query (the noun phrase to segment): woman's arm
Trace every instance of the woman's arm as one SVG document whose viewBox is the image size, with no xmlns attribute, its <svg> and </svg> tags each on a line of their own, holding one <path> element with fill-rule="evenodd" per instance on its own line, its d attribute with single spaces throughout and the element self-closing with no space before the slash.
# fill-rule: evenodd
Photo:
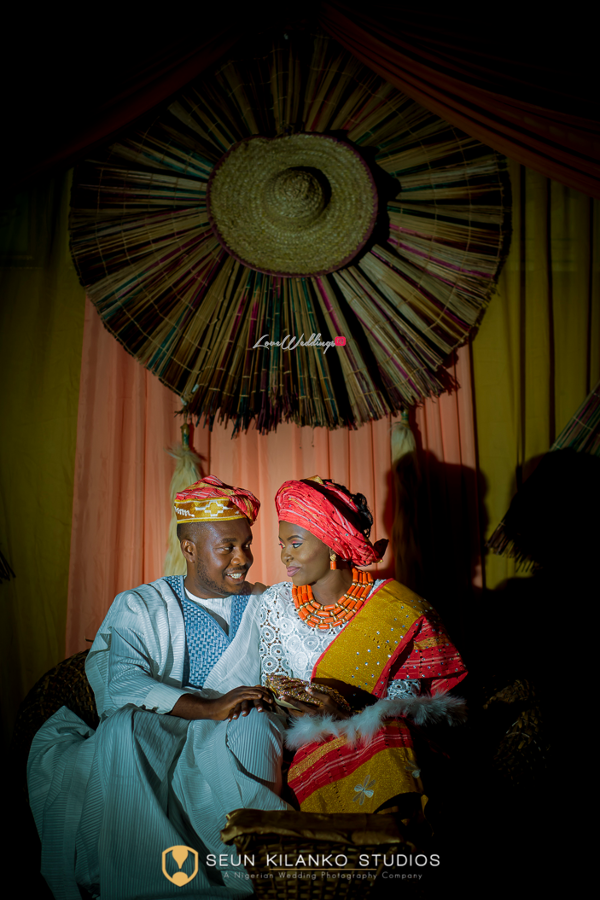
<svg viewBox="0 0 600 900">
<path fill-rule="evenodd" d="M 434 614 L 421 616 L 415 623 L 403 644 L 396 660 L 390 670 L 388 690 L 397 691 L 406 696 L 407 692 L 415 696 L 426 693 L 434 694 L 448 692 L 467 675 L 467 670 L 458 651 L 450 639 L 441 621 Z M 393 687 L 393 682 L 403 682 L 403 687 Z M 417 684 L 421 690 L 416 692 Z"/>
<path fill-rule="evenodd" d="M 286 657 L 281 635 L 281 599 L 278 593 L 285 583 L 269 587 L 259 599 L 258 622 L 260 631 L 259 648 L 261 679 L 261 683 L 265 684 L 267 675 L 282 675 L 293 677 L 292 668 L 289 661 Z"/>
</svg>

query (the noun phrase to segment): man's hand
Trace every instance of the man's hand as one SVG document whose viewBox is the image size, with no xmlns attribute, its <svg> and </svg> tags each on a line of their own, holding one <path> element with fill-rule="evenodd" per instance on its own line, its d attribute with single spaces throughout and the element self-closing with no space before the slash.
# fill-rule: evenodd
<svg viewBox="0 0 600 900">
<path fill-rule="evenodd" d="M 194 694 L 185 694 L 180 697 L 170 714 L 189 720 L 204 719 L 220 721 L 229 718 L 232 711 L 246 703 L 247 714 L 254 704 L 259 710 L 270 706 L 272 702 L 268 689 L 258 686 L 241 686 L 216 699 L 206 699 Z"/>
<path fill-rule="evenodd" d="M 240 715 L 243 717 L 247 716 L 254 707 L 259 713 L 267 709 L 272 709 L 274 705 L 274 701 L 269 697 L 268 701 L 263 698 L 259 700 L 243 700 L 230 710 L 228 717 L 231 720 L 237 719 Z"/>
</svg>

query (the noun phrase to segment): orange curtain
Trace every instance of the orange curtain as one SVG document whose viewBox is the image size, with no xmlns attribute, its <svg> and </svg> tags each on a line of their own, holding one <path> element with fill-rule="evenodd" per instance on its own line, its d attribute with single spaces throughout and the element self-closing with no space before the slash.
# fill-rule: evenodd
<svg viewBox="0 0 600 900">
<path fill-rule="evenodd" d="M 161 576 L 166 549 L 169 519 L 169 484 L 174 464 L 164 449 L 179 439 L 179 421 L 172 415 L 178 407 L 178 398 L 138 364 L 102 326 L 97 314 L 89 301 L 86 310 L 80 392 L 68 605 L 67 655 L 88 646 L 116 593 Z M 226 482 L 250 488 L 263 504 L 254 531 L 255 563 L 250 577 L 270 584 L 285 580 L 285 572 L 279 560 L 274 494 L 283 481 L 317 474 L 332 478 L 367 496 L 374 516 L 373 540 L 390 536 L 393 514 L 390 437 L 391 421 L 385 419 L 354 431 L 302 428 L 289 424 L 266 436 L 254 430 L 231 438 L 231 427 L 195 428 L 192 443 L 201 457 L 203 474 L 214 473 Z M 453 374 L 463 388 L 428 403 L 416 411 L 415 430 L 424 460 L 429 518 L 422 524 L 434 557 L 437 552 L 444 565 L 430 567 L 430 598 L 456 628 L 472 582 L 472 545 L 463 535 L 476 533 L 475 447 L 470 378 L 470 347 L 458 352 Z M 394 576 L 391 551 L 376 569 L 381 576 Z"/>
<path fill-rule="evenodd" d="M 160 577 L 169 520 L 169 485 L 172 473 L 171 461 L 164 449 L 180 437 L 175 414 L 177 398 L 125 351 L 104 328 L 94 307 L 88 299 L 86 306 L 81 370 L 71 538 L 66 641 L 67 656 L 90 645 L 112 598 L 120 591 Z"/>
<path fill-rule="evenodd" d="M 600 197 L 600 120 L 590 118 L 597 105 L 595 94 L 596 75 L 590 65 L 597 54 L 578 19 L 560 18 L 561 34 L 557 34 L 556 19 L 515 20 L 499 8 L 483 15 L 469 11 L 420 11 L 406 4 L 383 2 L 368 5 L 346 0 L 329 0 L 321 5 L 319 21 L 323 28 L 358 59 L 423 106 L 508 157 L 570 187 L 595 197 Z"/>
<path fill-rule="evenodd" d="M 467 620 L 478 600 L 483 586 L 480 517 L 480 478 L 478 470 L 472 375 L 472 350 L 470 342 L 458 350 L 447 370 L 457 387 L 436 400 L 429 400 L 415 410 L 416 433 L 421 477 L 416 539 L 422 556 L 423 575 L 418 587 L 419 592 L 431 601 L 456 639 L 460 639 L 464 632 Z"/>
</svg>

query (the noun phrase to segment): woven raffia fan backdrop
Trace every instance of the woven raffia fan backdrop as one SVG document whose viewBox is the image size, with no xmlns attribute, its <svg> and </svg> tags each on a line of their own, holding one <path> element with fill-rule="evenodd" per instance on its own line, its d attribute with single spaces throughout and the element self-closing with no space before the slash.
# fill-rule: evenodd
<svg viewBox="0 0 600 900">
<path fill-rule="evenodd" d="M 190 411 L 209 420 L 232 420 L 236 429 L 248 427 L 252 419 L 264 433 L 286 420 L 310 426 L 355 427 L 441 392 L 445 386 L 439 370 L 445 358 L 467 339 L 486 307 L 508 245 L 508 193 L 503 158 L 401 94 L 322 34 L 282 36 L 220 65 L 215 72 L 190 86 L 145 129 L 135 131 L 76 169 L 71 213 L 72 251 L 80 277 L 105 324 L 123 346 L 186 402 Z M 280 348 L 253 345 L 314 334 L 325 343 L 344 336 L 345 346 Z"/>
</svg>

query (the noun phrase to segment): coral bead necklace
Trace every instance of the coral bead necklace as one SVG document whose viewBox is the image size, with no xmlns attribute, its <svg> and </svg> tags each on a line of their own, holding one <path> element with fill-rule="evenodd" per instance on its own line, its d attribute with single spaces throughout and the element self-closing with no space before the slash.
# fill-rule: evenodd
<svg viewBox="0 0 600 900">
<path fill-rule="evenodd" d="M 373 578 L 369 573 L 352 568 L 352 584 L 348 590 L 337 603 L 328 605 L 321 605 L 314 598 L 310 585 L 292 586 L 292 598 L 300 619 L 313 628 L 324 629 L 341 626 L 345 624 L 354 617 L 364 604 L 373 584 Z"/>
</svg>

